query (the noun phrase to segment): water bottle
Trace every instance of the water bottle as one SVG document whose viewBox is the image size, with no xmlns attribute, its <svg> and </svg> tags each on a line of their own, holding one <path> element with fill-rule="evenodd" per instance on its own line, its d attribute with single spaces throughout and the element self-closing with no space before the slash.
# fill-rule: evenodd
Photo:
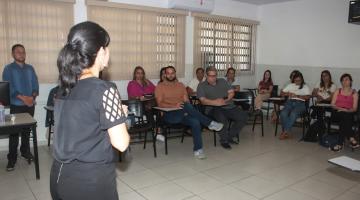
<svg viewBox="0 0 360 200">
<path fill-rule="evenodd" d="M 3 105 L 0 105 L 0 123 L 4 123 L 5 121 L 5 109 Z"/>
</svg>

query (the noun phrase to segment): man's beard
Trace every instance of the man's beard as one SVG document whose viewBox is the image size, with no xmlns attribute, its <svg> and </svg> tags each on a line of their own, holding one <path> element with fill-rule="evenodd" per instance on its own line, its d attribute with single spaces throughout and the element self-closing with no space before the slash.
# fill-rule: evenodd
<svg viewBox="0 0 360 200">
<path fill-rule="evenodd" d="M 169 82 L 174 82 L 176 79 L 176 75 L 174 78 L 170 79 L 167 77 L 164 78 Z"/>
</svg>

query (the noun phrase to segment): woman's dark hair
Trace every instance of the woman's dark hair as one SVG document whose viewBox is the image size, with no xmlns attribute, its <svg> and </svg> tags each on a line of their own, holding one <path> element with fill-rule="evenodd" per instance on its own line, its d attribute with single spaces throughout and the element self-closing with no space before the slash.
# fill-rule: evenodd
<svg viewBox="0 0 360 200">
<path fill-rule="evenodd" d="M 299 89 L 302 89 L 305 83 L 304 80 L 303 76 L 301 72 L 297 71 L 298 72 L 295 72 L 292 78 L 291 82 L 294 83 L 294 80 L 297 78 L 301 78 L 301 83 Z"/>
<path fill-rule="evenodd" d="M 272 82 L 272 75 L 270 70 L 266 70 L 263 74 L 263 82 L 265 82 L 265 74 L 268 72 L 270 76 L 267 82 L 270 82 L 268 83 Z"/>
<path fill-rule="evenodd" d="M 64 96 L 66 96 L 70 93 L 72 88 L 76 85 L 81 74 L 83 70 L 92 67 L 95 61 L 98 52 L 101 47 L 105 48 L 109 45 L 110 41 L 110 37 L 106 30 L 99 25 L 93 22 L 87 21 L 88 22 L 83 22 L 76 25 L 71 28 L 67 38 L 67 42 L 65 46 L 61 49 L 57 60 L 57 64 L 59 72 L 59 76 L 60 88 Z"/>
<path fill-rule="evenodd" d="M 351 75 L 347 73 L 346 73 L 342 74 L 342 76 L 340 77 L 340 81 L 342 84 L 343 79 L 347 77 L 349 78 L 350 82 L 350 87 L 352 87 L 352 84 L 353 80 Z"/>
<path fill-rule="evenodd" d="M 144 68 L 143 70 L 143 67 L 139 66 L 136 66 L 133 72 L 133 80 L 136 80 L 136 71 L 141 70 L 143 74 L 144 75 L 142 80 L 141 81 L 143 86 L 147 86 L 148 82 L 147 84 Z"/>
<path fill-rule="evenodd" d="M 159 83 L 162 82 L 163 82 L 162 75 L 164 73 L 165 73 L 167 67 L 162 67 L 160 70 L 160 75 L 159 76 L 160 78 Z"/>
<path fill-rule="evenodd" d="M 200 71 L 202 71 L 204 73 L 205 72 L 204 69 L 199 67 L 199 68 L 196 69 L 196 74 Z"/>
<path fill-rule="evenodd" d="M 325 70 L 321 72 L 320 83 L 320 87 L 329 88 L 330 88 L 332 84 L 333 84 L 331 75 L 330 71 L 326 70 Z M 325 86 L 325 83 L 322 77 L 323 74 L 327 74 L 328 75 L 330 79 L 329 84 Z"/>
<path fill-rule="evenodd" d="M 298 73 L 300 71 L 296 70 L 293 70 L 290 74 L 289 78 L 291 81 L 292 84 L 293 82 L 293 78 L 294 74 Z"/>
<path fill-rule="evenodd" d="M 231 67 L 229 69 L 228 67 L 225 77 L 229 76 L 228 75 L 229 71 L 231 71 L 232 70 L 235 74 L 236 72 L 235 68 Z"/>
</svg>

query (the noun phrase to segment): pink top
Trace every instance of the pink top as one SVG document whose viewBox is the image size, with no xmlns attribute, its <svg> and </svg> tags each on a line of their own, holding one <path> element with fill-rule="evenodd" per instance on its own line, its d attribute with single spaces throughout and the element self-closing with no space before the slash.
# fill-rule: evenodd
<svg viewBox="0 0 360 200">
<path fill-rule="evenodd" d="M 335 104 L 336 106 L 342 108 L 349 109 L 353 108 L 353 100 L 354 102 L 353 97 L 354 91 L 350 94 L 352 95 L 346 96 L 341 93 L 341 89 L 339 89 L 339 95 L 338 93 L 337 98 Z"/>
<path fill-rule="evenodd" d="M 134 97 L 138 97 L 143 96 L 147 94 L 153 94 L 155 90 L 155 86 L 154 85 L 151 81 L 147 80 L 148 84 L 148 85 L 144 87 L 135 80 L 131 80 L 133 81 L 130 81 L 127 87 L 128 97 L 130 98 Z"/>
</svg>

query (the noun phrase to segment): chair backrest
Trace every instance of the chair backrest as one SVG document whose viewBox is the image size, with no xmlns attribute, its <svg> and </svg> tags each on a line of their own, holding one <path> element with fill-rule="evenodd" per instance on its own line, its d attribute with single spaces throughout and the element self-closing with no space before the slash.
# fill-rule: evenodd
<svg viewBox="0 0 360 200">
<path fill-rule="evenodd" d="M 273 89 L 271 95 L 271 97 L 277 97 L 279 93 L 278 92 L 279 86 L 277 85 L 273 85 Z"/>
<path fill-rule="evenodd" d="M 254 102 L 254 96 L 253 92 L 249 91 L 237 91 L 239 92 L 235 92 L 235 94 L 234 98 L 237 99 L 247 99 L 247 101 L 242 101 L 239 103 L 243 108 L 244 110 L 248 110 L 249 108 L 253 108 Z"/>
<path fill-rule="evenodd" d="M 139 100 L 126 100 L 122 101 L 122 103 L 128 106 L 128 113 L 133 113 L 135 117 L 142 117 L 144 114 L 144 110 L 143 103 Z"/>
</svg>

